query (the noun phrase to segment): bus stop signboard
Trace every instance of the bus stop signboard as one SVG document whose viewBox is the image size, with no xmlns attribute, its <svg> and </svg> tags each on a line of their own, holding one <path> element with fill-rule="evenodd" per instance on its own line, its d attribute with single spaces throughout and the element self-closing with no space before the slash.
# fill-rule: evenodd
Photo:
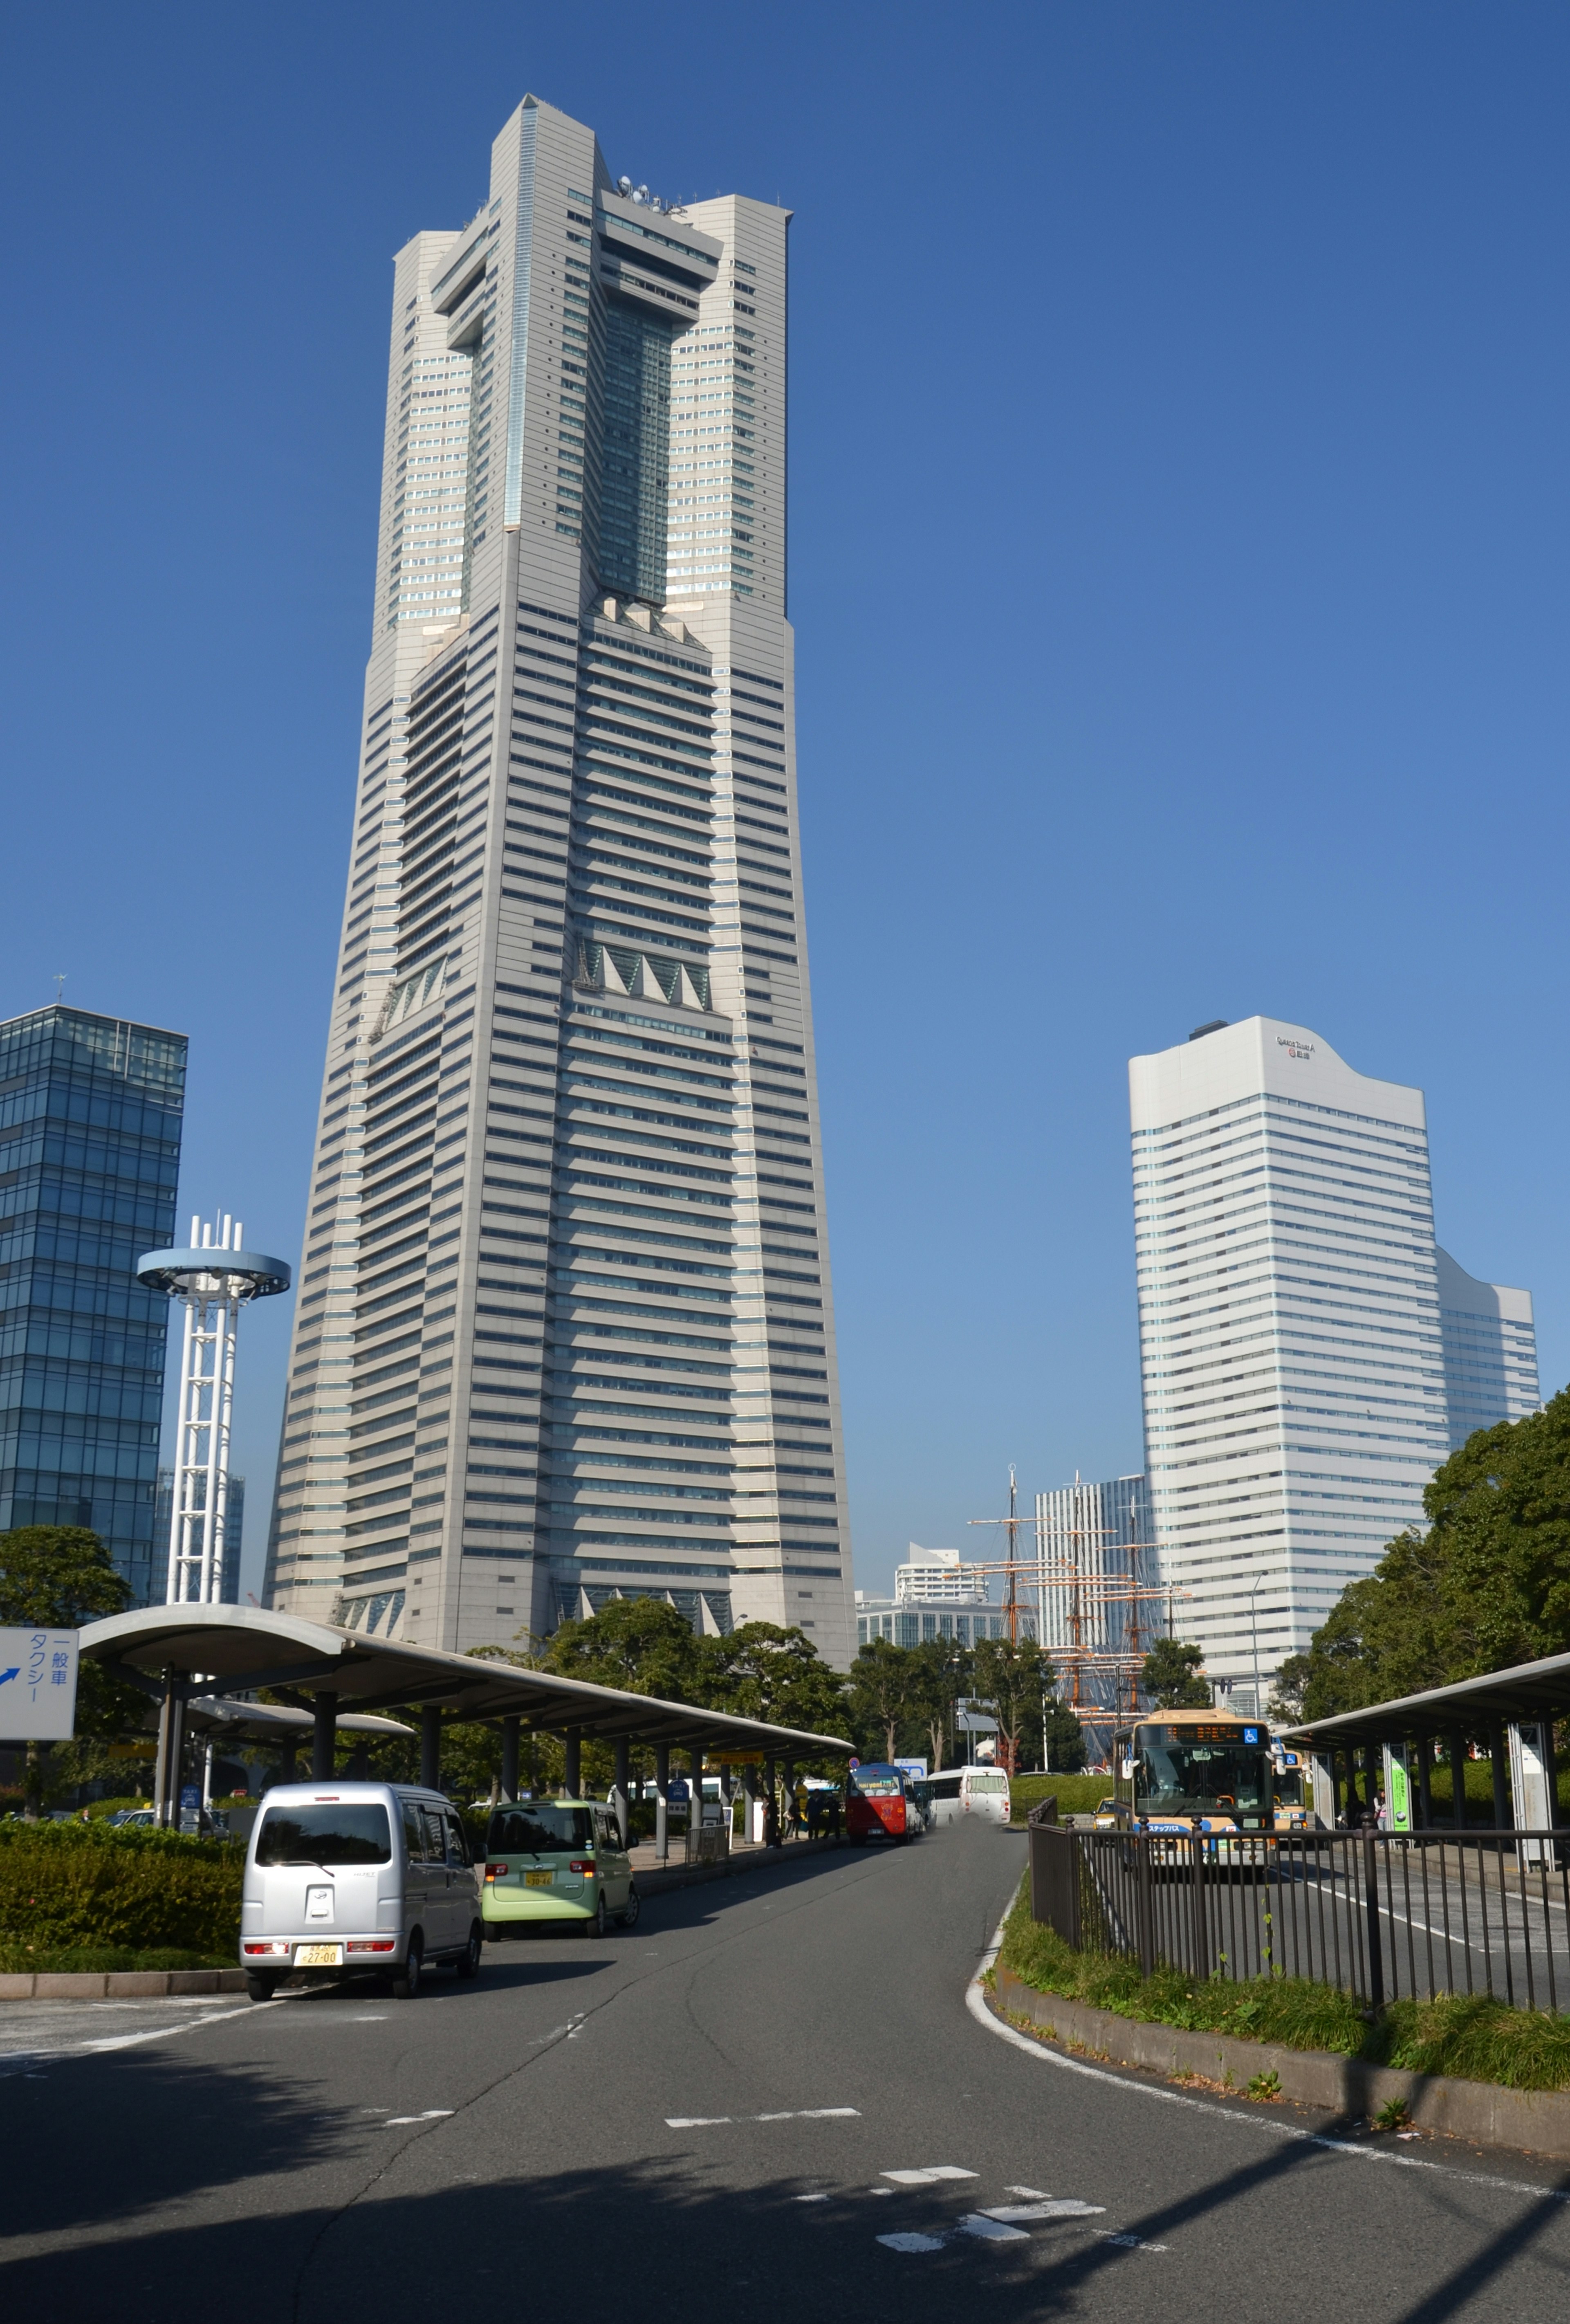
<svg viewBox="0 0 1570 2324">
<path fill-rule="evenodd" d="M 0 1628 L 0 1742 L 69 1740 L 74 1729 L 78 1671 L 78 1632 L 73 1629 L 55 1629 L 40 1627 Z"/>
</svg>

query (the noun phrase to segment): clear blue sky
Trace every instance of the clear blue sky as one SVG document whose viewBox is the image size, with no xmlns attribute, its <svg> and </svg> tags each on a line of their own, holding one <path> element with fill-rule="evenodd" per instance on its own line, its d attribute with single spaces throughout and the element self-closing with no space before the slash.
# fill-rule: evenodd
<svg viewBox="0 0 1570 2324">
<path fill-rule="evenodd" d="M 1538 5 L 807 5 L 685 12 L 644 6 L 181 6 L 10 10 L 0 65 L 10 353 L 0 373 L 5 796 L 0 1015 L 53 998 L 183 1028 L 192 1039 L 182 1210 L 231 1208 L 262 1246 L 297 1252 L 342 885 L 372 589 L 391 254 L 417 228 L 458 225 L 484 196 L 490 137 L 527 89 L 595 124 L 611 164 L 675 195 L 739 189 L 793 205 L 792 612 L 798 628 L 803 816 L 858 1581 L 883 1585 L 907 1538 L 949 1545 L 1000 1500 L 1011 1458 L 1025 1489 L 1140 1464 L 1125 1064 L 1209 1019 L 1264 1011 L 1311 1025 L 1357 1068 L 1427 1089 L 1441 1238 L 1468 1268 L 1534 1289 L 1548 1388 L 1570 1372 L 1564 1175 L 1570 1125 L 1556 1034 L 1564 976 L 1570 14 Z M 252 1489 L 247 1582 L 257 1584 L 287 1323 L 279 1302 L 244 1333 L 237 1449 Z"/>
</svg>

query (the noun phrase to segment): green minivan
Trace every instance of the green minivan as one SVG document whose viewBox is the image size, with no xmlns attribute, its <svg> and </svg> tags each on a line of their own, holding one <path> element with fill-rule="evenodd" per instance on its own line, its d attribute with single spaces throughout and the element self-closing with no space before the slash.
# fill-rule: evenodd
<svg viewBox="0 0 1570 2324">
<path fill-rule="evenodd" d="M 629 1856 L 621 1848 L 618 1824 L 610 1808 L 603 1803 L 565 1798 L 546 1801 L 527 1800 L 494 1810 L 488 1828 L 481 1910 L 487 1941 L 494 1941 L 528 1927 L 554 1923 L 581 1928 L 588 1937 L 604 1936 L 612 1920 L 629 1929 L 638 1920 L 640 1904 Z"/>
</svg>

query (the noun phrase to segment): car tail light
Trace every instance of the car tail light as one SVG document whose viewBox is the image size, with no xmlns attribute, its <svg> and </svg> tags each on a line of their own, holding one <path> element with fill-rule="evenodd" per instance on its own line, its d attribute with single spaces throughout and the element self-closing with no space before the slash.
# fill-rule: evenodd
<svg viewBox="0 0 1570 2324">
<path fill-rule="evenodd" d="M 245 1941 L 243 1950 L 247 1956 L 288 1956 L 291 1950 L 288 1941 L 272 1941 L 257 1942 Z"/>
<path fill-rule="evenodd" d="M 487 1862 L 482 1869 L 485 1881 L 493 1881 L 506 1875 L 509 1868 L 505 1862 Z"/>
<path fill-rule="evenodd" d="M 593 1859 L 582 1858 L 570 1860 L 568 1868 L 569 1871 L 588 1877 L 594 1877 L 596 1868 Z"/>
<path fill-rule="evenodd" d="M 395 1941 L 391 1939 L 349 1940 L 346 1944 L 346 1953 L 355 1954 L 391 1952 L 395 1948 Z"/>
</svg>

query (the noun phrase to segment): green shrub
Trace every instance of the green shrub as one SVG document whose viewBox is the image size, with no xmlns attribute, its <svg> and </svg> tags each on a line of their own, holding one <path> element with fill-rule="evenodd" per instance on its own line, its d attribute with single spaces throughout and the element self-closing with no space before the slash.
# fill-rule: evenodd
<svg viewBox="0 0 1570 2324">
<path fill-rule="evenodd" d="M 1030 1915 L 1028 1891 L 1024 1886 L 1008 1918 L 999 1958 L 1024 1983 L 1134 2020 L 1344 2054 L 1417 2072 L 1485 2081 L 1523 2090 L 1570 2088 L 1570 2016 L 1510 2007 L 1484 1995 L 1395 2001 L 1372 2023 L 1353 1997 L 1329 1986 L 1283 1977 L 1238 1981 L 1192 1978 L 1163 1966 L 1145 1979 L 1135 1963 L 1114 1955 L 1076 1950 Z"/>
<path fill-rule="evenodd" d="M 233 1947 L 221 1953 L 204 1954 L 188 1950 L 169 1947 L 135 1950 L 120 1947 L 87 1946 L 41 1949 L 7 1942 L 0 1943 L 0 1975 L 20 1972 L 84 1973 L 231 1968 L 237 1966 Z"/>
<path fill-rule="evenodd" d="M 1011 1821 L 1023 1823 L 1031 1810 L 1044 1797 L 1056 1795 L 1060 1818 L 1092 1812 L 1103 1799 L 1113 1793 L 1113 1781 L 1109 1775 L 1081 1775 L 1037 1774 L 1015 1776 L 1010 1781 Z"/>
<path fill-rule="evenodd" d="M 27 1824 L 0 1821 L 0 1949 L 21 1968 L 39 1966 L 35 1956 L 90 1946 L 140 1952 L 157 1949 L 234 1960 L 237 1945 L 243 1856 L 234 1845 L 144 1827 L 110 1828 L 100 1822 Z"/>
</svg>

